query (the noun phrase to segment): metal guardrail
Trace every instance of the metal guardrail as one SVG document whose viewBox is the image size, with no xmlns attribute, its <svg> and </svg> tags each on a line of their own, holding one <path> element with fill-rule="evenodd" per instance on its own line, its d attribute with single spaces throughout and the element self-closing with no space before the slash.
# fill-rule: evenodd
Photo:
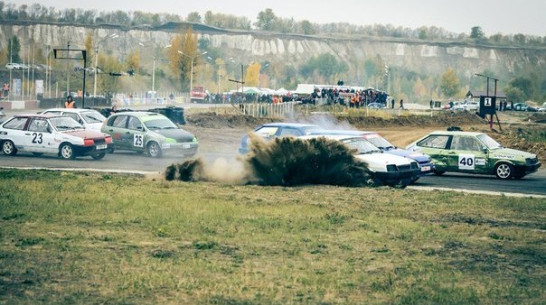
<svg viewBox="0 0 546 305">
<path fill-rule="evenodd" d="M 285 102 L 276 104 L 270 103 L 249 103 L 233 104 L 234 106 L 239 108 L 240 111 L 246 115 L 262 118 L 283 118 L 293 116 L 294 112 L 294 106 L 302 103 L 298 101 L 292 102 Z"/>
</svg>

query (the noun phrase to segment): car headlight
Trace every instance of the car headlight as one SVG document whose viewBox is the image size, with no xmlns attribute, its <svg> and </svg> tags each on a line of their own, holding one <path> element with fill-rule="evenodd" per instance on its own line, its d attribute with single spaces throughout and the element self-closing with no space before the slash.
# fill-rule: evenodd
<svg viewBox="0 0 546 305">
<path fill-rule="evenodd" d="M 386 166 L 387 172 L 393 172 L 397 171 L 397 166 L 393 164 L 388 165 Z"/>
</svg>

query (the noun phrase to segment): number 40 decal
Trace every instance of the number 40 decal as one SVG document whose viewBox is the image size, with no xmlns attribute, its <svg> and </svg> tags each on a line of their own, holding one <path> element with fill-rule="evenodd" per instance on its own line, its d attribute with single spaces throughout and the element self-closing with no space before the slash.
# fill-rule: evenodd
<svg viewBox="0 0 546 305">
<path fill-rule="evenodd" d="M 475 165 L 475 155 L 471 154 L 462 154 L 460 155 L 459 156 L 458 165 L 459 169 L 468 170 L 473 170 Z"/>
</svg>

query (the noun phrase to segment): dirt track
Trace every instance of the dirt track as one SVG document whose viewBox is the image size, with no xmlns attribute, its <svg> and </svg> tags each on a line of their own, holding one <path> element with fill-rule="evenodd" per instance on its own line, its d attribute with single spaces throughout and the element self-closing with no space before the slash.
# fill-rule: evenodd
<svg viewBox="0 0 546 305">
<path fill-rule="evenodd" d="M 379 117 L 357 117 L 343 116 L 335 118 L 329 117 L 327 122 L 330 128 L 334 126 L 352 127 L 352 129 L 377 131 L 394 144 L 403 147 L 431 132 L 437 130 L 444 130 L 450 126 L 458 126 L 465 130 L 486 132 L 505 146 L 536 153 L 543 162 L 546 160 L 546 143 L 538 141 L 527 141 L 527 130 L 537 130 L 544 133 L 544 125 L 534 123 L 545 119 L 546 115 L 539 114 L 501 113 L 500 117 L 503 122 L 503 131 L 499 131 L 497 124 L 491 131 L 486 121 L 473 114 L 462 112 L 460 113 L 440 113 L 432 117 L 415 115 L 395 117 L 390 119 L 386 119 Z M 277 120 L 238 115 L 211 113 L 200 113 L 186 116 L 188 124 L 184 128 L 196 134 L 200 141 L 201 149 L 220 154 L 235 155 L 239 145 L 241 137 L 258 125 Z M 316 117 L 301 117 L 292 121 L 318 123 L 326 121 Z"/>
</svg>

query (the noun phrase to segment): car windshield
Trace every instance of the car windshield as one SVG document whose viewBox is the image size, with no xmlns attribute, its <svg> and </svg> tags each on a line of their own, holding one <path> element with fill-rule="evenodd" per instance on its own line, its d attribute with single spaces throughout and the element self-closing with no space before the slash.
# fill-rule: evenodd
<svg viewBox="0 0 546 305">
<path fill-rule="evenodd" d="M 61 131 L 73 130 L 78 129 L 83 129 L 84 127 L 72 118 L 71 117 L 63 116 L 57 116 L 59 117 L 54 117 L 50 118 L 50 123 L 54 126 L 56 130 Z"/>
<path fill-rule="evenodd" d="M 488 148 L 491 149 L 502 148 L 502 145 L 497 142 L 486 134 L 481 134 L 476 137 Z"/>
<path fill-rule="evenodd" d="M 82 116 L 86 123 L 102 123 L 106 118 L 98 112 L 96 111 L 84 111 L 86 112 L 81 112 L 81 116 Z"/>
<path fill-rule="evenodd" d="M 364 154 L 380 152 L 380 150 L 372 144 L 366 140 L 357 138 L 355 139 L 350 139 L 342 141 L 352 149 L 356 149 L 357 150 L 357 154 Z"/>
<path fill-rule="evenodd" d="M 377 134 L 373 134 L 375 135 L 370 135 L 366 137 L 366 141 L 367 140 L 375 146 L 381 149 L 391 149 L 396 147 L 384 138 Z"/>
<path fill-rule="evenodd" d="M 173 122 L 166 118 L 158 118 L 151 120 L 147 121 L 144 123 L 147 128 L 152 129 L 174 129 L 178 128 Z"/>
</svg>

